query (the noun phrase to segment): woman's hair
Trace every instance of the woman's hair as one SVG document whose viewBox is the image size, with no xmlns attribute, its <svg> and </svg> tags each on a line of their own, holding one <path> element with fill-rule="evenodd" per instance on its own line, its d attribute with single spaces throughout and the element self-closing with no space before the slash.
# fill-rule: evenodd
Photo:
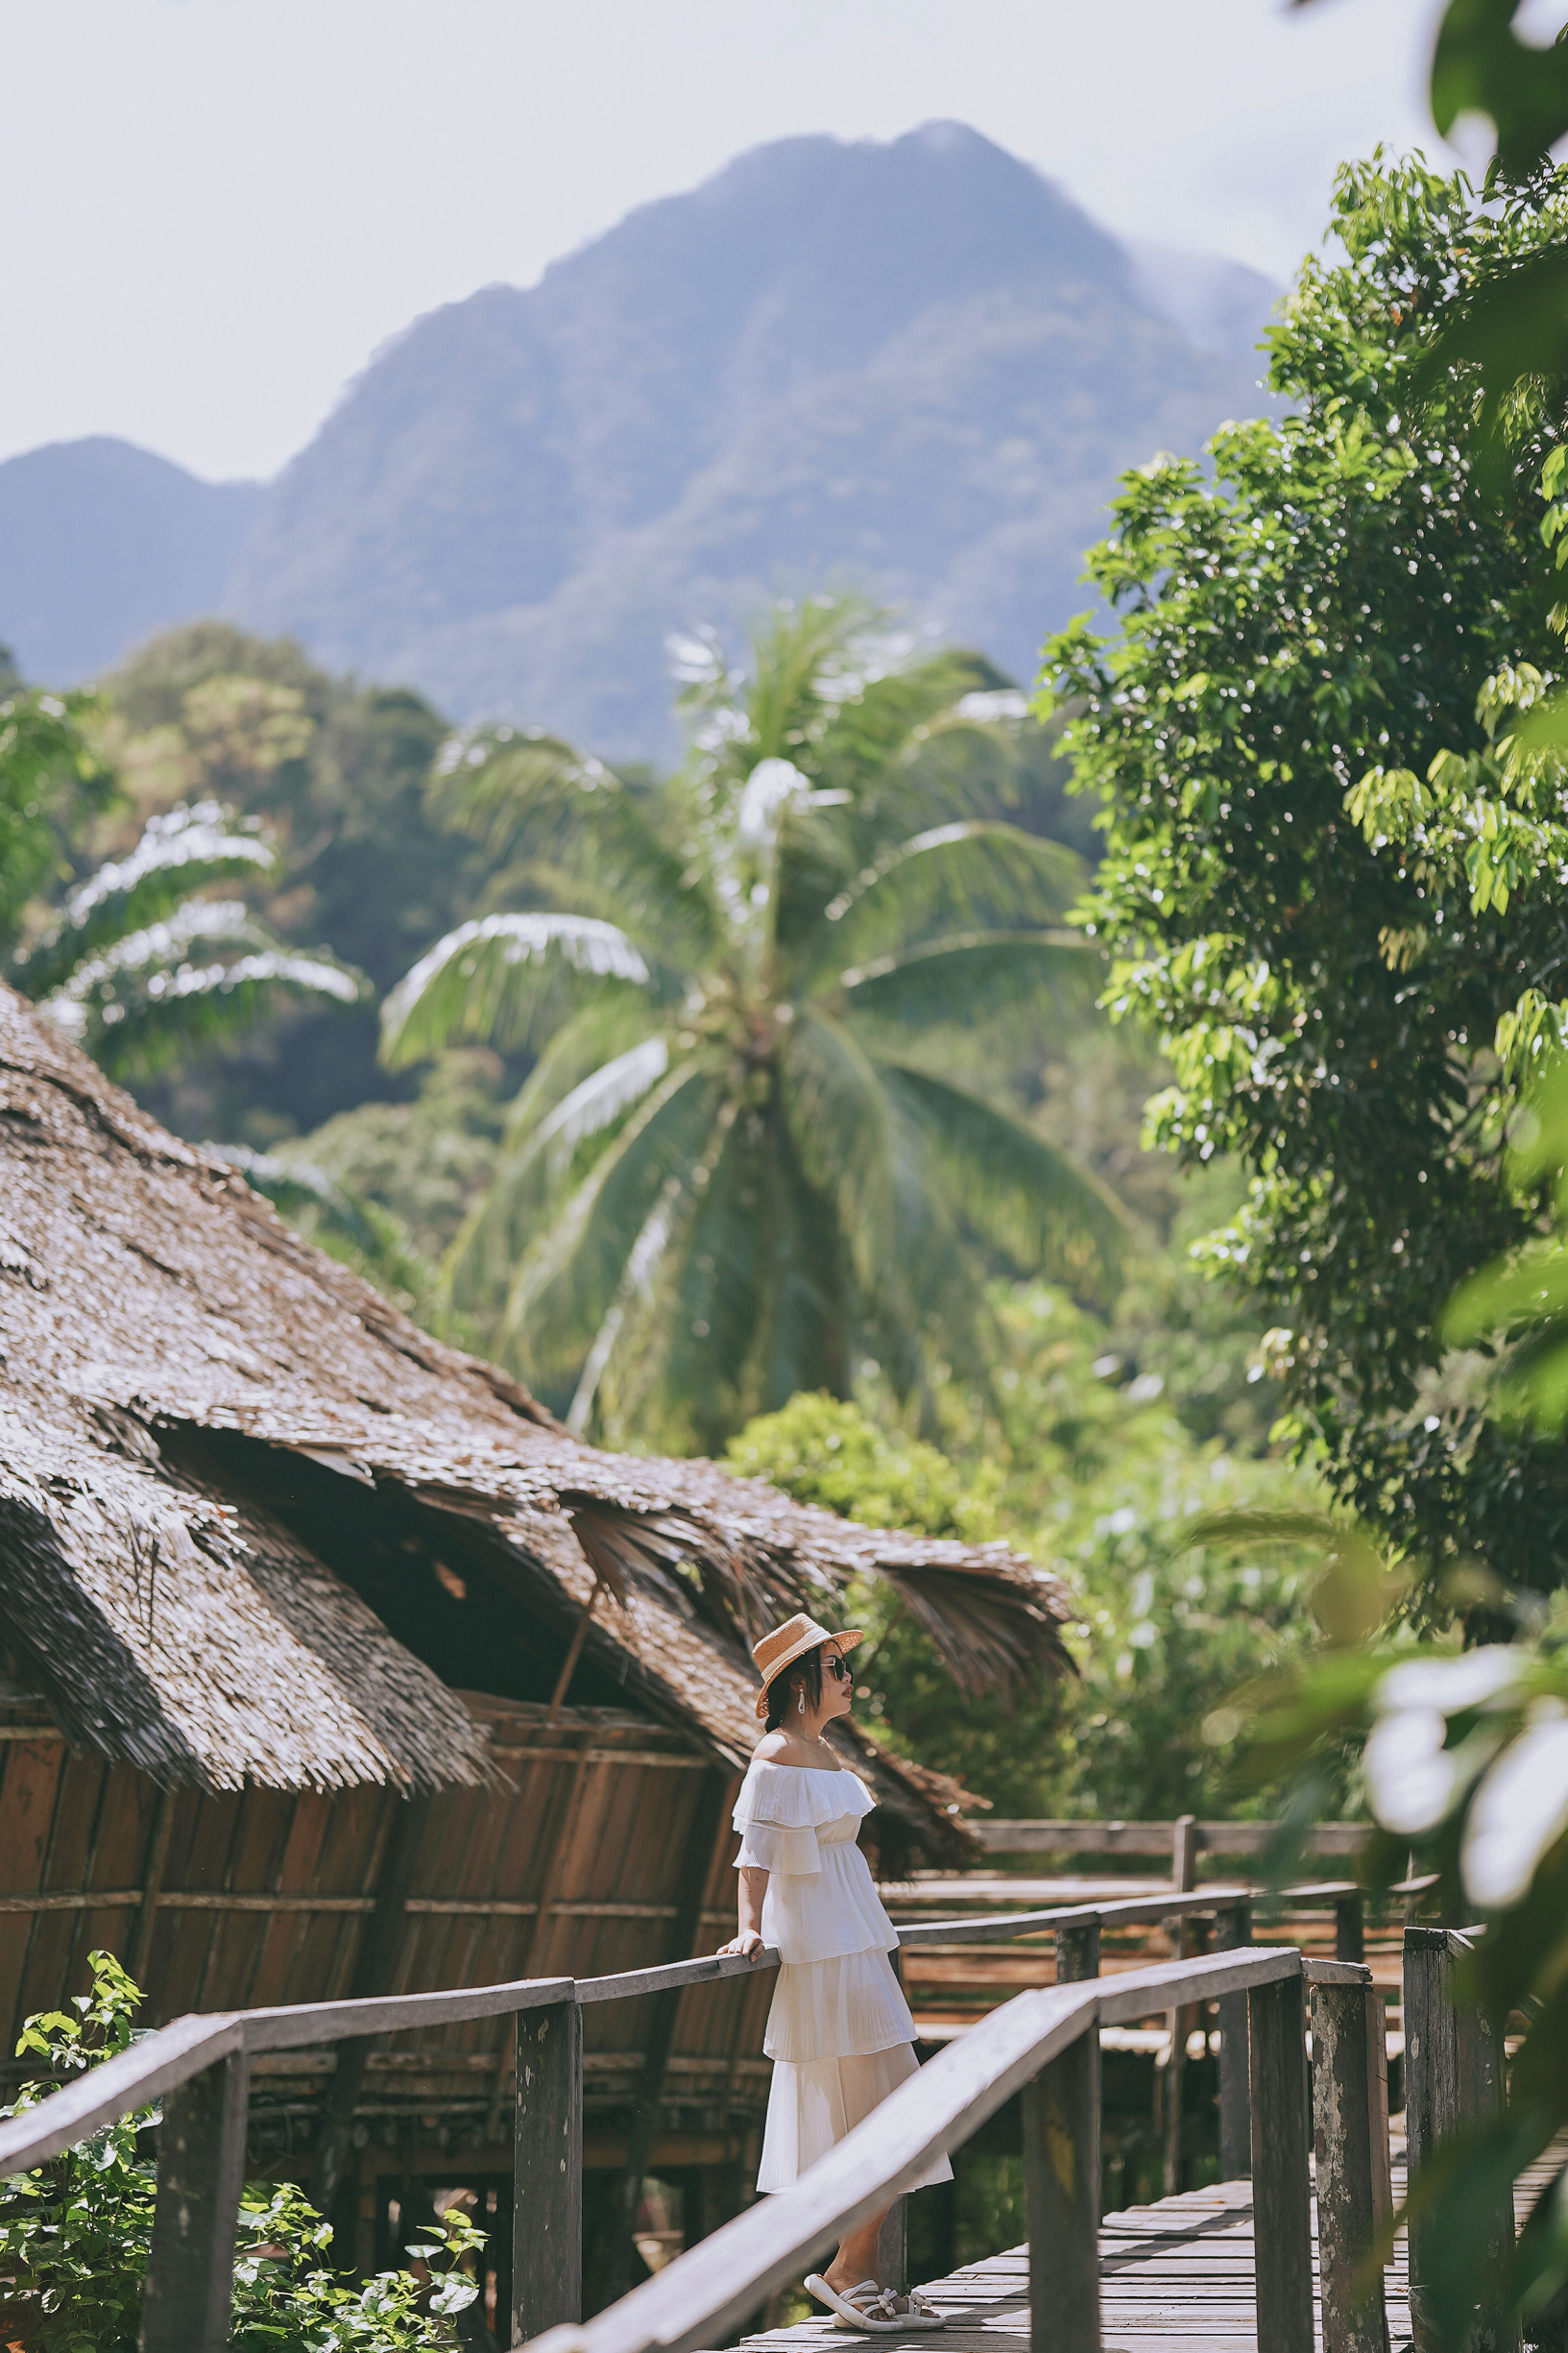
<svg viewBox="0 0 1568 2353">
<path fill-rule="evenodd" d="M 774 1680 L 767 1689 L 766 1731 L 786 1729 L 785 1716 L 797 1704 L 795 1694 L 804 1686 L 808 1709 L 820 1709 L 822 1698 L 822 1646 L 818 1645 L 803 1655 Z"/>
</svg>

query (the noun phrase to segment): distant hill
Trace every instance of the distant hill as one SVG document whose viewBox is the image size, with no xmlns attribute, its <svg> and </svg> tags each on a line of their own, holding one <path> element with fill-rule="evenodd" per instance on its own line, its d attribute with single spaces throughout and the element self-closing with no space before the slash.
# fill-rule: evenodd
<svg viewBox="0 0 1568 2353">
<path fill-rule="evenodd" d="M 37 449 L 0 466 L 0 643 L 12 647 L 25 677 L 59 684 L 76 684 L 111 665 L 129 646 L 164 626 L 214 612 L 222 605 L 242 542 L 260 510 L 265 493 L 254 484 L 209 485 L 159 457 L 109 437 L 97 437 Z"/>
<path fill-rule="evenodd" d="M 318 661 L 416 685 L 455 715 L 495 711 L 561 728 L 612 756 L 669 749 L 666 633 L 708 620 L 729 630 L 766 595 L 853 579 L 1027 677 L 1042 635 L 1088 598 L 1076 576 L 1118 472 L 1162 447 L 1194 450 L 1222 417 L 1260 407 L 1253 342 L 1273 290 L 1235 265 L 1125 250 L 1039 175 L 962 126 L 936 123 L 887 145 L 799 137 L 752 152 L 696 190 L 641 208 L 523 291 L 495 286 L 421 319 L 371 363 L 316 437 L 263 495 L 190 484 L 189 513 L 245 517 L 220 604 L 249 627 L 298 634 Z M 101 660 L 48 631 L 10 620 L 27 669 L 62 679 Z M 71 456 L 60 449 L 0 467 L 0 637 L 19 603 L 4 505 L 12 470 Z M 74 546 L 64 551 L 39 610 L 66 613 L 79 566 Z M 191 608 L 144 609 L 123 624 L 119 643 Z M 90 604 L 100 640 L 113 636 L 107 595 Z"/>
</svg>

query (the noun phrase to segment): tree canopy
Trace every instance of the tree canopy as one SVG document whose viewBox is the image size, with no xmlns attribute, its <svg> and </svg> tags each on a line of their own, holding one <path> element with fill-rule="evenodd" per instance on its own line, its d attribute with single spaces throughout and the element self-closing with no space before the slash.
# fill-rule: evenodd
<svg viewBox="0 0 1568 2353">
<path fill-rule="evenodd" d="M 985 1090 L 965 1028 L 991 1011 L 1080 985 L 1085 947 L 1060 921 L 1082 878 L 1072 853 L 979 809 L 973 745 L 1008 724 L 993 677 L 975 657 L 897 646 L 877 616 L 854 599 L 822 597 L 770 615 L 743 679 L 706 643 L 688 647 L 691 758 L 663 792 L 646 794 L 557 740 L 492 727 L 450 747 L 438 805 L 488 841 L 503 906 L 444 938 L 401 982 L 383 1008 L 387 1056 L 406 1064 L 463 1035 L 543 1049 L 513 1114 L 495 1188 L 458 1252 L 457 1304 L 505 1298 L 495 1344 L 579 1427 L 652 1427 L 712 1445 L 755 1411 L 817 1387 L 846 1396 L 861 1351 L 884 1365 L 902 1395 L 920 1390 L 938 1355 L 987 1377 L 986 1313 L 977 1242 L 1030 1266 L 1055 1247 L 1073 1253 L 1084 1281 L 1117 1246 L 1122 1217 L 1110 1194 Z"/>
<path fill-rule="evenodd" d="M 1212 444 L 1212 470 L 1160 459 L 1125 480 L 1091 574 L 1119 618 L 1109 630 L 1084 619 L 1048 643 L 1046 708 L 1068 712 L 1078 786 L 1102 796 L 1107 849 L 1092 909 L 1093 929 L 1117 954 L 1111 1003 L 1162 1033 L 1178 1083 L 1149 1106 L 1155 1137 L 1189 1162 L 1239 1152 L 1254 1174 L 1249 1206 L 1211 1255 L 1257 1293 L 1274 1321 L 1272 1353 L 1299 1440 L 1319 1444 L 1333 1488 L 1436 1567 L 1479 1553 L 1508 1586 L 1556 1583 L 1568 1559 L 1568 1469 L 1558 1449 L 1484 1415 L 1484 1369 L 1445 1351 L 1441 1311 L 1462 1279 L 1532 1232 L 1540 1201 L 1506 1172 L 1500 1149 L 1522 1078 L 1564 994 L 1564 770 L 1558 751 L 1531 741 L 1531 714 L 1562 667 L 1560 548 L 1562 381 L 1539 376 L 1515 384 L 1499 449 L 1482 362 L 1455 363 L 1435 381 L 1426 363 L 1467 287 L 1564 235 L 1565 176 L 1481 195 L 1414 162 L 1346 167 L 1334 208 L 1340 256 L 1308 261 L 1271 342 L 1270 383 L 1294 405 L 1284 419 L 1226 427 Z"/>
</svg>

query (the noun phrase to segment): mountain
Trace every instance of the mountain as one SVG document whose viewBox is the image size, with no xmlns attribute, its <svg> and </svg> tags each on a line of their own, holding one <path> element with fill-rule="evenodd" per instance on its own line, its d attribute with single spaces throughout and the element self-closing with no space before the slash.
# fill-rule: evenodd
<svg viewBox="0 0 1568 2353">
<path fill-rule="evenodd" d="M 180 620 L 205 616 L 222 604 L 241 546 L 264 500 L 259 484 L 206 484 L 163 459 L 110 437 L 43 447 L 0 465 L 0 642 L 12 649 L 25 676 L 57 684 L 75 684 L 108 667 L 141 638 Z"/>
<path fill-rule="evenodd" d="M 768 595 L 854 580 L 1026 678 L 1043 633 L 1089 599 L 1076 577 L 1118 472 L 1163 447 L 1194 451 L 1222 417 L 1261 406 L 1251 343 L 1266 289 L 1230 264 L 1193 262 L 1185 277 L 1129 253 L 1041 176 L 963 126 L 935 123 L 886 145 L 798 137 L 751 152 L 696 190 L 642 207 L 523 291 L 496 285 L 421 319 L 372 362 L 315 438 L 260 498 L 228 577 L 222 609 L 251 627 L 298 635 L 319 661 L 417 685 L 455 715 L 493 711 L 561 729 L 615 757 L 670 750 L 666 635 L 707 622 L 731 633 Z M 15 602 L 0 536 L 0 617 Z"/>
</svg>

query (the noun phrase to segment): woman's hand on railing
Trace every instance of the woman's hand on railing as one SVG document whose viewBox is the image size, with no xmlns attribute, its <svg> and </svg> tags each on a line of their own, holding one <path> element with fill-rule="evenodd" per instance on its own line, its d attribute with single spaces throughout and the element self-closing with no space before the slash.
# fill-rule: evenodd
<svg viewBox="0 0 1568 2353">
<path fill-rule="evenodd" d="M 755 1928 L 741 1931 L 735 1937 L 717 1949 L 718 1956 L 740 1955 L 748 1957 L 762 1949 L 763 1939 Z"/>
</svg>

